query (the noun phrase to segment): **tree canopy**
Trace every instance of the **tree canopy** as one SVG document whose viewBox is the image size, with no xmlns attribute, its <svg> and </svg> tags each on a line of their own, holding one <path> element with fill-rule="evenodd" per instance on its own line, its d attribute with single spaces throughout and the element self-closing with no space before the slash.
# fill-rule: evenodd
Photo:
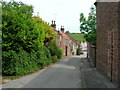
<svg viewBox="0 0 120 90">
<path fill-rule="evenodd" d="M 92 44 L 95 45 L 96 45 L 96 8 L 95 7 L 91 7 L 90 10 L 90 12 L 87 18 L 86 18 L 82 12 L 80 15 L 80 32 L 85 34 L 84 35 L 84 36 L 86 40 L 87 41 Z"/>
</svg>

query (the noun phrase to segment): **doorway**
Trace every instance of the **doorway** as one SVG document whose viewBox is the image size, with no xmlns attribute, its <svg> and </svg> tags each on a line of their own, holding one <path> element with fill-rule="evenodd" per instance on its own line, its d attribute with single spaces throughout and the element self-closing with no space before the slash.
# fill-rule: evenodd
<svg viewBox="0 0 120 90">
<path fill-rule="evenodd" d="M 65 48 L 65 55 L 68 56 L 68 49 L 67 51 L 68 47 L 67 45 Z"/>
</svg>

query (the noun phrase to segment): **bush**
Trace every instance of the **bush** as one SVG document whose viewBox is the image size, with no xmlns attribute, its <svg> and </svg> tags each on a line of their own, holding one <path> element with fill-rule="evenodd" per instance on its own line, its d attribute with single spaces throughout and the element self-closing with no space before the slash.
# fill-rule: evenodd
<svg viewBox="0 0 120 90">
<path fill-rule="evenodd" d="M 62 58 L 63 52 L 62 48 L 58 48 L 58 52 L 57 55 L 58 53 L 57 58 L 60 59 Z"/>
<path fill-rule="evenodd" d="M 49 51 L 50 49 L 51 56 L 57 56 L 57 57 L 59 60 L 62 56 L 63 52 L 61 48 L 59 48 L 55 42 L 54 40 L 48 47 Z"/>
<path fill-rule="evenodd" d="M 52 60 L 51 53 L 47 47 L 44 47 L 44 42 L 51 42 L 52 39 L 54 39 L 54 33 L 55 35 L 53 28 L 50 27 L 46 22 L 42 21 L 42 19 L 38 17 L 32 17 L 33 10 L 32 6 L 27 5 L 21 2 L 10 2 L 8 3 L 4 1 L 1 1 L 0 3 L 2 3 L 2 40 L 2 48 L 3 52 L 2 56 L 2 70 L 3 74 L 10 75 L 17 75 L 22 76 L 44 67 L 49 64 L 52 63 Z M 54 53 L 56 52 L 52 53 L 52 54 L 56 54 Z"/>
<path fill-rule="evenodd" d="M 52 62 L 54 63 L 58 60 L 57 57 L 58 56 L 52 56 Z"/>
<path fill-rule="evenodd" d="M 20 52 L 16 53 L 18 52 L 11 50 L 7 52 L 3 52 L 3 57 L 2 68 L 3 72 L 1 73 L 8 75 L 21 75 L 19 76 L 24 75 L 25 75 L 29 73 L 34 71 L 34 68 L 35 66 L 30 59 L 30 58 L 29 54 L 25 51 L 21 49 Z"/>
<path fill-rule="evenodd" d="M 47 47 L 44 46 L 43 48 L 41 48 L 41 50 L 38 52 L 38 57 L 39 57 L 38 64 L 40 67 L 42 67 L 42 68 L 45 67 L 46 65 L 48 65 L 52 63 L 52 57 L 51 57 L 51 54 Z M 43 49 L 43 50 L 42 49 Z M 41 50 L 42 50 L 42 51 Z M 41 52 L 40 52 L 41 51 Z"/>
<path fill-rule="evenodd" d="M 46 55 L 46 57 L 48 60 L 48 64 L 50 64 L 52 60 L 51 54 L 48 48 L 44 46 L 44 55 Z"/>
<path fill-rule="evenodd" d="M 44 67 L 49 64 L 52 63 L 53 60 L 51 56 L 50 52 L 47 48 L 43 46 L 41 49 L 41 50 L 36 51 L 32 51 L 30 54 L 25 51 L 22 49 L 21 48 L 19 52 L 14 52 L 16 51 L 11 50 L 7 52 L 3 52 L 3 63 L 2 61 L 3 65 L 2 67 L 3 71 L 3 74 L 9 75 L 13 75 L 20 76 L 28 74 L 37 70 Z M 56 61 L 55 59 L 54 57 L 54 61 Z"/>
<path fill-rule="evenodd" d="M 48 45 L 48 49 L 50 50 L 51 56 L 57 56 L 57 50 L 58 48 L 56 44 L 54 43 L 56 42 L 52 43 Z"/>
<path fill-rule="evenodd" d="M 16 70 L 15 69 L 16 63 L 14 58 L 16 55 L 15 51 L 11 50 L 7 52 L 3 52 L 2 56 L 3 54 L 2 59 L 3 57 L 2 64 L 2 68 L 3 72 L 2 73 L 13 75 L 15 75 Z"/>
<path fill-rule="evenodd" d="M 81 49 L 79 48 L 77 48 L 77 55 L 80 55 Z"/>
</svg>

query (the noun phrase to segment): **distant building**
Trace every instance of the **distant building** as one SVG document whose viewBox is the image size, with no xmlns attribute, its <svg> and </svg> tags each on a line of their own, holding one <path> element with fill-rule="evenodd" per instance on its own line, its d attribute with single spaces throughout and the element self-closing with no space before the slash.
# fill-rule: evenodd
<svg viewBox="0 0 120 90">
<path fill-rule="evenodd" d="M 87 51 L 87 43 L 88 42 L 84 41 L 82 42 L 81 42 L 80 46 L 83 51 Z"/>
<path fill-rule="evenodd" d="M 65 32 L 64 27 L 65 26 L 61 26 L 60 31 L 56 30 L 56 25 L 54 20 L 54 24 L 53 21 L 52 19 L 52 21 L 51 28 L 52 26 L 57 33 L 58 31 L 58 46 L 63 49 L 63 55 L 66 56 L 76 55 L 76 51 L 78 46 L 77 43 L 77 41 L 68 35 L 63 32 Z"/>
<path fill-rule="evenodd" d="M 68 31 L 66 31 L 65 34 L 67 34 L 67 35 L 71 33 Z"/>
</svg>

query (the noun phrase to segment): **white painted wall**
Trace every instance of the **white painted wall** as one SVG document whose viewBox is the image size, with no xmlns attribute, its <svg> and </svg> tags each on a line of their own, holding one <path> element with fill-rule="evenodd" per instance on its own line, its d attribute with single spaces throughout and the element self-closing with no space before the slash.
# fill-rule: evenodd
<svg viewBox="0 0 120 90">
<path fill-rule="evenodd" d="M 87 42 L 81 42 L 80 48 L 81 46 L 82 50 L 87 50 Z"/>
</svg>

